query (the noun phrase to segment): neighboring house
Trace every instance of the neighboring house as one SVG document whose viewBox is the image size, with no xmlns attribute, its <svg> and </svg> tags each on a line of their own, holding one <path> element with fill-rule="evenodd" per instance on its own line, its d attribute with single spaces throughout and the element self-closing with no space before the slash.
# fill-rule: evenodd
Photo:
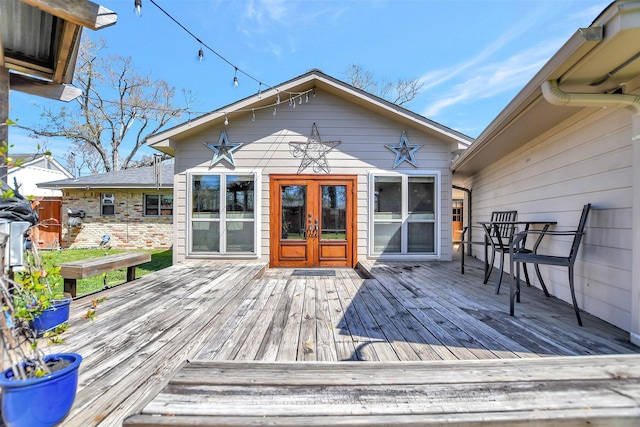
<svg viewBox="0 0 640 427">
<path fill-rule="evenodd" d="M 73 178 L 73 174 L 70 172 L 52 157 L 44 154 L 17 154 L 11 153 L 10 156 L 13 162 L 17 162 L 21 161 L 18 166 L 12 167 L 8 169 L 7 181 L 8 185 L 17 190 L 26 197 L 30 196 L 34 196 L 38 198 L 49 197 L 61 197 L 62 193 L 60 190 L 41 188 L 36 185 L 39 184 L 69 178 Z"/>
<path fill-rule="evenodd" d="M 517 209 L 520 220 L 540 219 L 557 221 L 557 231 L 576 227 L 583 204 L 593 204 L 576 267 L 576 291 L 580 308 L 630 332 L 633 343 L 640 344 L 640 3 L 633 1 L 615 1 L 597 16 L 590 27 L 578 30 L 547 63 L 477 139 L 452 165 L 453 183 L 472 192 L 471 223 L 488 220 L 491 210 Z M 552 294 L 571 302 L 566 269 L 541 266 L 543 277 Z M 544 250 L 559 254 L 567 253 L 569 244 L 566 239 L 554 238 Z"/>
<path fill-rule="evenodd" d="M 124 170 L 51 182 L 39 187 L 63 190 L 63 235 L 60 243 L 63 248 L 82 248 L 108 246 L 121 249 L 159 249 L 171 247 L 173 236 L 173 164 L 163 164 L 161 168 L 147 167 Z"/>
<path fill-rule="evenodd" d="M 175 157 L 175 210 L 174 263 L 189 258 L 236 258 L 269 260 L 272 267 L 281 266 L 291 267 L 354 266 L 362 258 L 430 260 L 450 260 L 452 255 L 451 186 L 450 164 L 455 152 L 472 142 L 471 138 L 313 69 L 287 82 L 148 138 L 148 145 Z"/>
</svg>

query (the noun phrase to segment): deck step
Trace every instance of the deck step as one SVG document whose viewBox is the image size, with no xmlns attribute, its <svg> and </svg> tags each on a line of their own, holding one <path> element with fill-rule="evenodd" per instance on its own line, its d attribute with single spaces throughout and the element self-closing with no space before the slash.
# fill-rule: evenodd
<svg viewBox="0 0 640 427">
<path fill-rule="evenodd" d="M 420 362 L 301 362 L 287 363 L 220 361 L 189 361 L 179 370 L 164 388 L 141 412 L 125 420 L 125 426 L 195 425 L 202 426 L 237 425 L 457 425 L 537 425 L 635 425 L 640 416 L 640 355 L 617 355 L 561 358 Z"/>
</svg>

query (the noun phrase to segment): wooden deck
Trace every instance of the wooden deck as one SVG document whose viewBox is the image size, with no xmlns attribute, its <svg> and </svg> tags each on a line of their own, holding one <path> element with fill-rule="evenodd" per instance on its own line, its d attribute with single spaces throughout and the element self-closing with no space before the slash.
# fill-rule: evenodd
<svg viewBox="0 0 640 427">
<path fill-rule="evenodd" d="M 578 326 L 571 306 L 554 298 L 548 299 L 536 288 L 523 288 L 522 303 L 517 306 L 516 317 L 509 317 L 507 291 L 495 296 L 492 286 L 482 286 L 481 269 L 468 268 L 465 275 L 459 275 L 459 262 L 406 263 L 365 263 L 363 275 L 351 269 L 318 270 L 268 269 L 264 263 L 199 261 L 180 264 L 134 281 L 73 302 L 69 332 L 65 334 L 66 344 L 54 346 L 53 351 L 76 351 L 84 357 L 80 372 L 79 390 L 71 413 L 64 426 L 120 426 L 129 415 L 149 412 L 173 376 L 182 373 L 187 360 L 192 362 L 237 364 L 241 361 L 259 361 L 278 364 L 304 361 L 314 366 L 319 362 L 403 362 L 463 363 L 456 360 L 492 363 L 496 359 L 529 359 L 532 371 L 547 357 L 636 354 L 627 363 L 640 364 L 640 349 L 629 343 L 628 334 L 587 314 L 583 317 L 585 327 Z M 83 318 L 95 298 L 107 298 L 98 304 L 94 322 Z M 129 425 L 148 425 L 131 417 Z M 481 371 L 490 365 L 477 365 L 475 369 Z M 636 409 L 640 406 L 636 389 Z"/>
</svg>

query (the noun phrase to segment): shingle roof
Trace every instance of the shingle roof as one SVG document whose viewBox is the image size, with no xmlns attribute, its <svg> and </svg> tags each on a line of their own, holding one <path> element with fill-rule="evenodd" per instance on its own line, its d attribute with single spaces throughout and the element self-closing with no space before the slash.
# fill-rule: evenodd
<svg viewBox="0 0 640 427">
<path fill-rule="evenodd" d="M 95 188 L 156 188 L 156 182 L 153 165 L 148 167 L 144 167 L 111 172 L 49 182 L 38 185 L 38 187 L 59 189 L 70 188 L 84 188 L 88 187 Z M 161 173 L 161 188 L 173 188 L 174 170 L 174 163 L 162 164 Z"/>
</svg>

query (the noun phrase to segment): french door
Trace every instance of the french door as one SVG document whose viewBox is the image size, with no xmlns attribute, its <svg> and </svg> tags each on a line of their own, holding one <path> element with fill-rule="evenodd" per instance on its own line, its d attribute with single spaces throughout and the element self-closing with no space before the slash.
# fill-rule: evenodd
<svg viewBox="0 0 640 427">
<path fill-rule="evenodd" d="M 270 261 L 272 267 L 353 267 L 356 230 L 356 216 L 355 200 L 356 176 L 272 175 L 270 179 Z"/>
</svg>

